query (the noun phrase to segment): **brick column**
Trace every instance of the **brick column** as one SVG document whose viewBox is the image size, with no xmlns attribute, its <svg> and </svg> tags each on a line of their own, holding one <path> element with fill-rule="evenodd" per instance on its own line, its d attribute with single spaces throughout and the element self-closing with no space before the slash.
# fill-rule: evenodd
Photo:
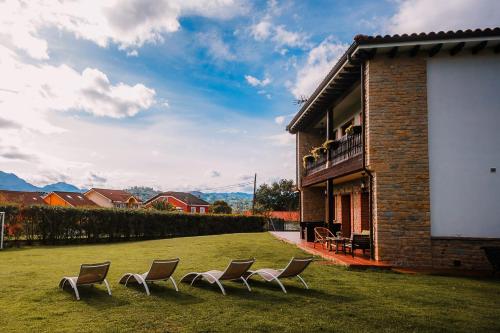
<svg viewBox="0 0 500 333">
<path fill-rule="evenodd" d="M 426 78 L 426 60 L 420 57 L 411 58 L 402 55 L 393 59 L 381 56 L 367 62 L 365 72 L 367 149 L 367 167 L 374 175 L 373 202 L 373 216 L 375 257 L 380 260 L 388 261 L 395 265 L 424 267 L 432 264 L 430 232 L 430 209 L 429 186 L 427 93 Z"/>
</svg>

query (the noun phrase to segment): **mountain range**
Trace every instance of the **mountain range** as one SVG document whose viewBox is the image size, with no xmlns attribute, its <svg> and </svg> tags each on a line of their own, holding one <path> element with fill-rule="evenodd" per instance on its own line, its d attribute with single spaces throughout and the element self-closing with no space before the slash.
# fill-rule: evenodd
<svg viewBox="0 0 500 333">
<path fill-rule="evenodd" d="M 84 189 L 80 189 L 74 185 L 63 182 L 59 182 L 39 187 L 29 183 L 23 179 L 12 173 L 7 173 L 0 170 L 0 189 L 6 190 L 21 191 L 44 192 L 58 191 L 77 192 L 84 192 Z"/>
</svg>

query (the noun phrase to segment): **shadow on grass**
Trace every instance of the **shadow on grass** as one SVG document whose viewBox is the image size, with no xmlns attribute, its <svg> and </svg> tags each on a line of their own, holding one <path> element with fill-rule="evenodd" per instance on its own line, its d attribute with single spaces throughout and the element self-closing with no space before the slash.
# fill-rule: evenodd
<svg viewBox="0 0 500 333">
<path fill-rule="evenodd" d="M 80 302 L 84 302 L 88 305 L 98 308 L 105 308 L 122 306 L 130 304 L 130 302 L 126 300 L 119 298 L 114 297 L 109 295 L 105 287 L 104 288 L 91 286 L 79 286 L 78 289 L 80 297 Z M 72 298 L 72 299 L 76 301 L 76 297 L 73 289 L 67 283 L 63 290 L 69 294 Z"/>
<path fill-rule="evenodd" d="M 196 304 L 201 302 L 202 300 L 199 298 L 190 294 L 185 293 L 180 287 L 178 293 L 172 285 L 167 285 L 163 284 L 161 285 L 157 283 L 153 284 L 147 284 L 151 295 L 149 296 L 147 295 L 143 286 L 137 283 L 128 283 L 126 287 L 124 285 L 120 285 L 121 288 L 126 288 L 130 290 L 144 295 L 144 297 L 152 297 L 164 300 L 172 301 L 176 303 L 183 304 Z"/>
</svg>

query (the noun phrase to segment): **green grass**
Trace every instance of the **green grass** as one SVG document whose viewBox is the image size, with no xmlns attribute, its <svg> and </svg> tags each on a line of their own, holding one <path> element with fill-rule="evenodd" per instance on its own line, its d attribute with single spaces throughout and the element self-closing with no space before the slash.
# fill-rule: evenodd
<svg viewBox="0 0 500 333">
<path fill-rule="evenodd" d="M 284 266 L 293 255 L 304 255 L 299 249 L 275 239 L 267 233 L 257 233 L 183 238 L 116 244 L 26 248 L 0 251 L 0 332 L 7 332 L 78 332 L 124 332 L 128 331 L 173 332 L 247 332 L 251 331 L 346 332 L 378 331 L 389 332 L 427 331 L 458 332 L 500 332 L 500 282 L 496 280 L 396 274 L 391 272 L 349 270 L 319 261 L 312 264 L 303 275 L 311 289 L 304 290 L 298 280 L 286 280 L 285 285 L 290 293 L 284 294 L 277 285 L 254 281 L 252 294 L 240 283 L 226 282 L 228 296 L 223 296 L 216 286 L 200 283 L 198 288 L 181 283 L 177 294 L 169 283 L 152 286 L 152 297 L 147 297 L 142 289 L 133 287 L 126 288 L 116 282 L 122 273 L 130 271 L 142 272 L 148 269 L 151 259 L 177 257 L 182 258 L 174 278 L 179 279 L 184 273 L 195 270 L 223 269 L 231 258 L 257 257 L 254 268 Z M 61 276 L 77 274 L 80 263 L 97 262 L 111 259 L 112 264 L 108 278 L 113 290 L 113 297 L 106 295 L 104 286 L 81 288 L 81 301 L 75 301 L 70 291 L 60 291 L 57 287 Z"/>
</svg>

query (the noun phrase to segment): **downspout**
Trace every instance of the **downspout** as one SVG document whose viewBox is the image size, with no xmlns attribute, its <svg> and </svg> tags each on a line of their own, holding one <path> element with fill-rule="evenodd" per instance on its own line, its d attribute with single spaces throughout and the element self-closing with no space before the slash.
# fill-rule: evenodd
<svg viewBox="0 0 500 333">
<path fill-rule="evenodd" d="M 365 92 L 365 60 L 361 60 L 361 101 L 363 120 L 362 128 L 363 150 L 363 171 L 368 175 L 369 179 L 369 209 L 368 214 L 369 212 L 370 239 L 370 255 L 371 259 L 375 259 L 374 252 L 373 219 L 372 209 L 373 205 L 373 176 L 370 170 L 366 166 L 366 119 Z"/>
</svg>

